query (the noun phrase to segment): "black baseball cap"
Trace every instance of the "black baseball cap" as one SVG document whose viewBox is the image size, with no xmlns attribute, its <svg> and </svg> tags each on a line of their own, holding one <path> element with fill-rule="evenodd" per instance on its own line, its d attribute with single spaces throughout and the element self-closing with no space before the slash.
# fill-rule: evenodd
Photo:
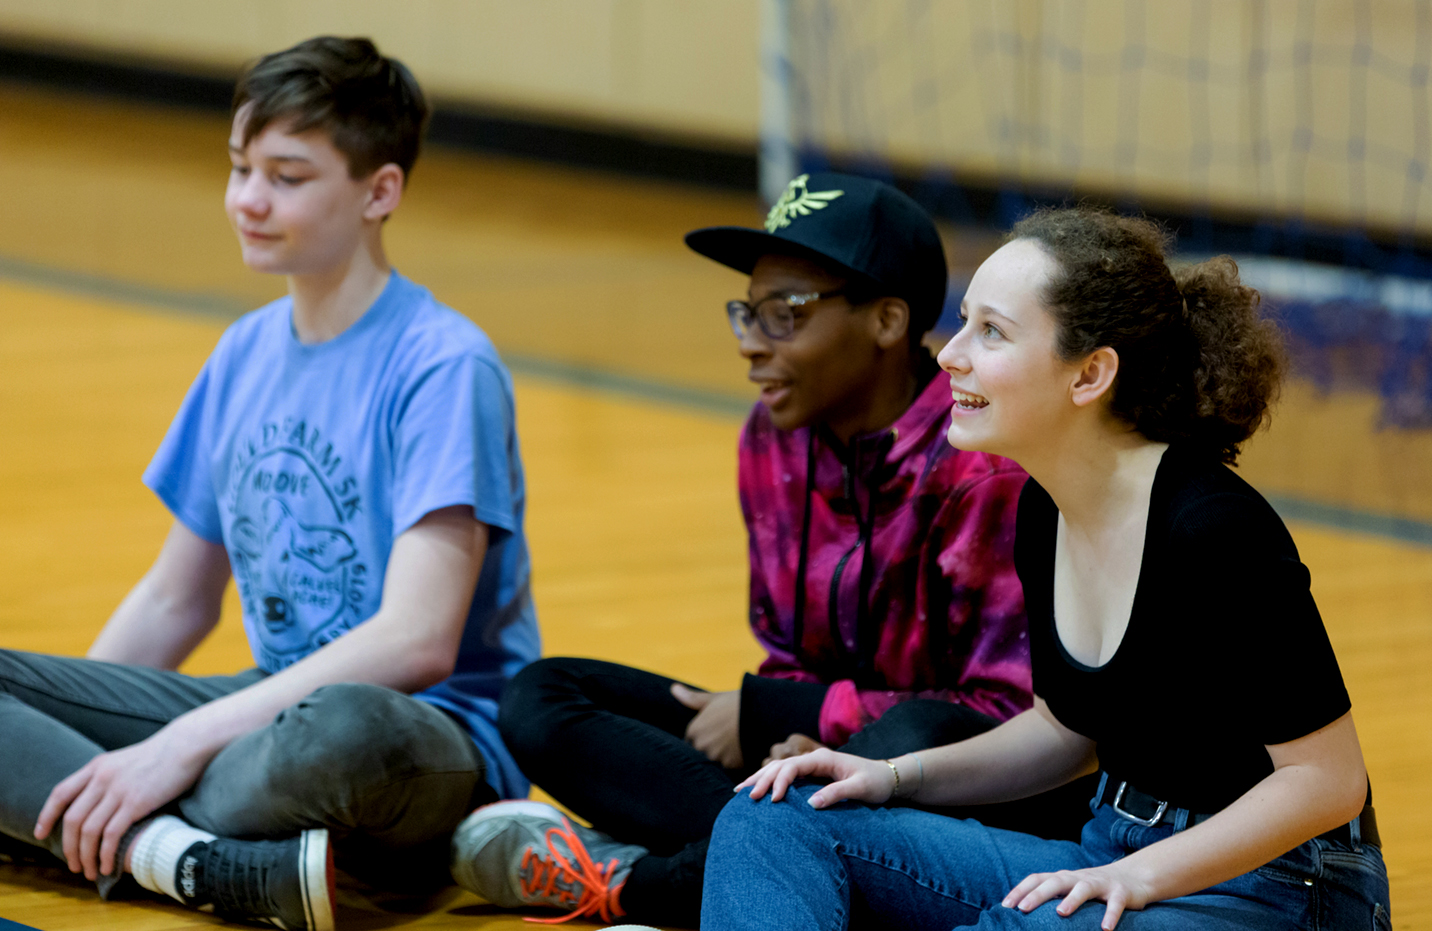
<svg viewBox="0 0 1432 931">
<path fill-rule="evenodd" d="M 685 243 L 694 251 L 748 275 L 762 255 L 780 254 L 809 259 L 872 291 L 871 297 L 888 296 L 903 298 L 911 309 L 912 332 L 922 334 L 935 324 L 943 309 L 948 279 L 944 249 L 932 219 L 916 202 L 889 184 L 857 176 L 826 172 L 803 174 L 792 180 L 767 217 L 764 230 L 733 226 L 701 228 L 685 235 Z"/>
</svg>

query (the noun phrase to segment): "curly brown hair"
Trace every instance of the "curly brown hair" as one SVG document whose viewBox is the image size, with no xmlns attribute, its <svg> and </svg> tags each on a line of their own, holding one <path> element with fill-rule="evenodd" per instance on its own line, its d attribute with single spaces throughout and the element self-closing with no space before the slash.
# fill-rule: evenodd
<svg viewBox="0 0 1432 931">
<path fill-rule="evenodd" d="M 1016 223 L 1008 239 L 1030 239 L 1040 244 L 1057 264 L 1043 295 L 1058 325 L 1057 352 L 1066 361 L 1082 358 L 1102 346 L 1117 352 L 1119 366 L 1110 401 L 1112 412 L 1151 440 L 1198 445 L 1234 464 L 1242 443 L 1269 420 L 1285 366 L 1282 338 L 1275 324 L 1259 315 L 1260 293 L 1240 282 L 1236 263 L 1225 255 L 1173 272 L 1166 261 L 1169 237 L 1156 223 L 1092 207 L 1043 209 Z"/>
</svg>

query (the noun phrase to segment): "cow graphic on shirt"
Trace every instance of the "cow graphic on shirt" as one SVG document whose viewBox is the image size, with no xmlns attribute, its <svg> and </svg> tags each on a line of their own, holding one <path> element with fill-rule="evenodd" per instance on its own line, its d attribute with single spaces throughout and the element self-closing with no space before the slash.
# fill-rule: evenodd
<svg viewBox="0 0 1432 931">
<path fill-rule="evenodd" d="M 279 553 L 276 563 L 271 559 L 265 563 L 261 618 L 269 633 L 281 636 L 299 620 L 295 606 L 314 605 L 322 612 L 336 595 L 333 586 L 324 582 L 356 556 L 357 551 L 350 536 L 339 528 L 306 526 L 295 519 L 280 498 L 272 497 L 264 501 L 262 508 L 263 527 L 244 517 L 234 524 L 233 532 L 238 549 L 256 560 L 277 546 Z"/>
<path fill-rule="evenodd" d="M 229 514 L 228 541 L 251 644 L 262 668 L 275 672 L 342 634 L 366 617 L 366 566 L 356 539 L 346 527 L 358 509 L 358 499 L 340 494 L 353 480 L 332 477 L 341 459 L 328 446 L 315 450 L 318 431 L 301 422 L 263 429 L 264 443 L 249 443 L 236 454 L 225 504 Z"/>
</svg>

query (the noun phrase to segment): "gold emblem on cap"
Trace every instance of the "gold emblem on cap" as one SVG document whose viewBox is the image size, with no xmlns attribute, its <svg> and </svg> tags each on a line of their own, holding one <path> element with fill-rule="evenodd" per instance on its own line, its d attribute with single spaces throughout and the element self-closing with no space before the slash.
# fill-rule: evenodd
<svg viewBox="0 0 1432 931">
<path fill-rule="evenodd" d="M 788 226 L 796 216 L 806 216 L 817 210 L 824 209 L 829 202 L 843 195 L 844 190 L 833 190 L 812 192 L 807 189 L 809 174 L 802 174 L 791 181 L 785 190 L 769 212 L 765 222 L 765 228 L 770 234 Z"/>
</svg>

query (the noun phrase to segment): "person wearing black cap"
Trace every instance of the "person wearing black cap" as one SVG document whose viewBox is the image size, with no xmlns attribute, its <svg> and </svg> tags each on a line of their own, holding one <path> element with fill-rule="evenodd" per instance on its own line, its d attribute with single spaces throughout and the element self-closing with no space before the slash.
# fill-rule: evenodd
<svg viewBox="0 0 1432 931">
<path fill-rule="evenodd" d="M 760 394 L 740 439 L 739 488 L 751 548 L 750 622 L 768 657 L 736 692 L 708 693 L 656 674 L 591 659 L 547 658 L 520 672 L 504 693 L 498 721 L 505 741 L 528 777 L 595 827 L 572 825 L 552 806 L 533 802 L 503 802 L 474 811 L 455 836 L 453 870 L 458 883 L 501 906 L 549 905 L 608 920 L 622 915 L 657 924 L 696 925 L 709 832 L 734 785 L 762 763 L 828 745 L 877 760 L 977 734 L 1031 706 L 1024 598 L 1012 561 L 1014 517 L 1025 473 L 1008 459 L 953 449 L 946 441 L 953 395 L 921 340 L 941 314 L 948 279 L 944 251 L 932 220 L 914 201 L 887 184 L 849 175 L 813 174 L 795 178 L 759 229 L 724 227 L 696 230 L 685 238 L 692 250 L 752 276 L 747 299 L 728 303 L 727 313 Z"/>
</svg>

